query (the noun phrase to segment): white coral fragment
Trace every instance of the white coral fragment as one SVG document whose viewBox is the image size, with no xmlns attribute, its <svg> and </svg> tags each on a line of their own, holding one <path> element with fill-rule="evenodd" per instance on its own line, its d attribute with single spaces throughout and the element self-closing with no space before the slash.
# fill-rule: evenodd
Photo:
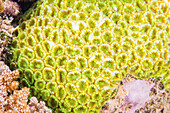
<svg viewBox="0 0 170 113">
<path fill-rule="evenodd" d="M 134 111 L 140 108 L 145 105 L 146 102 L 150 100 L 150 96 L 149 96 L 151 88 L 155 85 L 152 83 L 147 82 L 149 81 L 141 80 L 135 80 L 133 81 L 128 82 L 123 85 L 124 90 L 128 93 L 127 94 L 125 97 L 125 103 L 124 107 L 126 107 L 130 105 L 131 107 L 128 112 L 131 113 L 136 112 Z"/>
</svg>

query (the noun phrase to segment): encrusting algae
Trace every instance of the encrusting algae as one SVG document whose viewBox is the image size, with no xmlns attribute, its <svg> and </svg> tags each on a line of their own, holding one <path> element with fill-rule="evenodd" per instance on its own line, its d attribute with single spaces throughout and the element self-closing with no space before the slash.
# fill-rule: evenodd
<svg viewBox="0 0 170 113">
<path fill-rule="evenodd" d="M 20 77 L 22 86 L 30 87 L 31 94 L 41 100 L 46 101 L 47 105 L 57 113 L 60 111 L 67 113 L 67 112 L 82 113 L 93 113 L 98 112 L 107 101 L 114 96 L 121 80 L 128 74 L 133 75 L 137 78 L 143 79 L 147 79 L 151 77 L 161 78 L 164 86 L 170 92 L 170 9 L 169 4 L 164 1 L 156 0 L 41 0 L 25 15 L 24 15 L 17 31 L 17 37 L 13 40 L 12 47 L 14 62 L 17 63 L 19 69 L 22 74 Z"/>
</svg>

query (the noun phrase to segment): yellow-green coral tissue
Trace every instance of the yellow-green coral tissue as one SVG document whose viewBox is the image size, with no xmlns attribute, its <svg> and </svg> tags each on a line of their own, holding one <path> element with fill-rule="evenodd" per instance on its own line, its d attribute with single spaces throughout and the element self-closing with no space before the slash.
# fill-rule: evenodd
<svg viewBox="0 0 170 113">
<path fill-rule="evenodd" d="M 124 78 L 127 73 L 141 79 L 147 79 L 151 77 L 161 78 L 164 85 L 167 90 L 170 91 L 170 6 L 165 1 L 157 0 L 39 0 L 35 6 L 21 19 L 17 36 L 13 41 L 13 46 L 12 50 L 14 54 L 14 61 L 18 64 L 18 68 L 22 71 L 21 84 L 30 88 L 31 90 L 31 95 L 36 96 L 38 99 L 43 100 L 47 103 L 48 107 L 52 108 L 54 112 L 62 112 L 67 113 L 71 112 L 78 113 L 98 113 L 101 108 L 116 92 L 120 81 Z"/>
</svg>

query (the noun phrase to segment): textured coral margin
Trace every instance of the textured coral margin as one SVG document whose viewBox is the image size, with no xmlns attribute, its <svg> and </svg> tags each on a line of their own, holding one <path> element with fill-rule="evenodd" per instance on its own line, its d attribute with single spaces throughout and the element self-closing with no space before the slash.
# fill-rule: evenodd
<svg viewBox="0 0 170 113">
<path fill-rule="evenodd" d="M 116 96 L 109 100 L 106 104 L 101 110 L 100 113 L 141 113 L 169 113 L 170 109 L 170 96 L 168 92 L 165 89 L 163 85 L 160 80 L 157 81 L 153 79 L 145 80 L 136 79 L 130 75 L 127 75 L 122 81 L 123 84 L 119 87 L 118 91 Z M 142 106 L 138 106 L 140 103 L 145 101 L 145 100 L 148 100 L 143 104 Z M 138 89 L 136 89 L 137 85 L 138 85 L 142 86 Z M 128 101 L 126 100 L 131 100 L 130 99 L 134 101 Z M 145 84 L 145 83 L 147 83 L 147 88 Z M 148 92 L 149 94 L 149 98 L 146 96 L 148 96 Z M 149 93 L 147 90 L 149 89 Z M 135 92 L 138 91 L 137 93 Z M 133 112 L 131 111 L 134 110 Z M 129 87 L 126 87 L 127 86 Z M 132 92 L 129 92 L 130 91 Z"/>
</svg>

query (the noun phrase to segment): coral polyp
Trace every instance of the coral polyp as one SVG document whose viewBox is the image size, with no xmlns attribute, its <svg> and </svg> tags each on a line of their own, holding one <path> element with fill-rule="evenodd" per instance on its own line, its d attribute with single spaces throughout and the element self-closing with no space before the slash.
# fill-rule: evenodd
<svg viewBox="0 0 170 113">
<path fill-rule="evenodd" d="M 55 112 L 72 112 L 79 113 L 98 112 L 101 108 L 116 92 L 120 81 L 128 74 L 134 75 L 136 77 L 142 79 L 147 79 L 151 77 L 161 78 L 164 85 L 167 90 L 170 91 L 170 33 L 169 29 L 170 23 L 170 8 L 165 1 L 149 0 L 41 0 L 21 19 L 17 36 L 13 41 L 13 46 L 12 50 L 14 54 L 14 60 L 18 65 L 19 70 L 21 70 L 23 76 L 20 77 L 22 85 L 30 87 L 32 94 L 38 98 L 38 99 L 46 101 L 47 105 Z"/>
</svg>

